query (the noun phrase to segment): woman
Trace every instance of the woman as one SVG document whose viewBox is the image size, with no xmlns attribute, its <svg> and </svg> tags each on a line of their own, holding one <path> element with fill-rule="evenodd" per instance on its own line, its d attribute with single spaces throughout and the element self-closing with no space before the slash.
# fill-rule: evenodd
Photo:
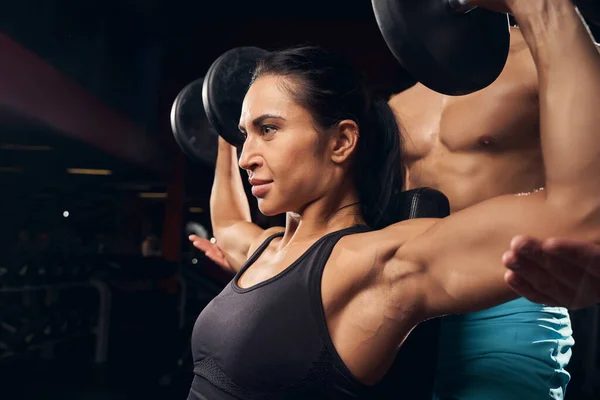
<svg viewBox="0 0 600 400">
<path fill-rule="evenodd" d="M 600 184 L 593 175 L 600 169 L 600 142 L 595 131 L 599 119 L 593 105 L 600 100 L 600 59 L 583 24 L 568 0 L 509 1 L 535 57 L 541 79 L 540 102 L 547 190 L 527 196 L 506 196 L 487 201 L 441 220 L 397 221 L 397 189 L 402 182 L 397 121 L 386 102 L 372 102 L 359 73 L 346 62 L 318 48 L 303 48 L 271 53 L 257 67 L 254 80 L 244 99 L 239 129 L 247 136 L 238 165 L 246 171 L 261 212 L 267 216 L 288 212 L 284 231 L 263 230 L 249 222 L 238 222 L 249 213 L 235 204 L 244 196 L 232 148 L 221 140 L 211 201 L 211 215 L 215 236 L 228 257 L 247 261 L 228 286 L 200 314 L 191 337 L 196 373 L 188 399 L 219 399 L 368 398 L 370 387 L 381 379 L 394 359 L 396 350 L 418 322 L 437 316 L 485 309 L 517 297 L 504 282 L 501 256 L 512 236 L 521 232 L 543 238 L 556 235 L 596 241 L 600 240 Z M 569 132 L 568 146 L 563 144 L 565 132 Z M 576 199 L 578 208 L 567 209 Z M 578 97 L 560 95 L 576 92 Z M 562 56 L 567 49 L 573 57 Z"/>
</svg>

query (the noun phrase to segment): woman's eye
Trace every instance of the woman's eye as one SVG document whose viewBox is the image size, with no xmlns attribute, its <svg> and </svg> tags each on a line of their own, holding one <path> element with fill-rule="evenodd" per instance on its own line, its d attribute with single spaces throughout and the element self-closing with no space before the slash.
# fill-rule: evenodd
<svg viewBox="0 0 600 400">
<path fill-rule="evenodd" d="M 265 135 L 267 135 L 275 133 L 277 129 L 276 127 L 269 125 L 263 125 L 261 128 L 262 133 Z"/>
</svg>

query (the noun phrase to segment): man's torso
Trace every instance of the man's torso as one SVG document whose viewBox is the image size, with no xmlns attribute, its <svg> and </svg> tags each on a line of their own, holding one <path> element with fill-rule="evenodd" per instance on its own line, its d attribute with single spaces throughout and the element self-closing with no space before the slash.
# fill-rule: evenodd
<svg viewBox="0 0 600 400">
<path fill-rule="evenodd" d="M 407 170 L 407 188 L 430 187 L 441 191 L 449 198 L 451 209 L 454 212 L 498 195 L 531 191 L 544 186 L 544 179 L 538 120 L 539 116 L 537 94 L 537 73 L 528 49 L 524 43 L 513 45 L 506 67 L 495 83 L 480 91 L 469 95 L 455 97 L 439 94 L 419 84 L 393 97 L 389 102 L 396 113 L 403 131 L 403 153 Z"/>
</svg>

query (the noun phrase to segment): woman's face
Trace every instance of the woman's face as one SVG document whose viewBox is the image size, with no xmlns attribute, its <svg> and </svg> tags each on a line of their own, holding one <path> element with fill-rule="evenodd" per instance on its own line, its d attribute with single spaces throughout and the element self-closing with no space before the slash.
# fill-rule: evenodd
<svg viewBox="0 0 600 400">
<path fill-rule="evenodd" d="M 240 129 L 246 137 L 239 163 L 240 167 L 248 172 L 253 194 L 258 200 L 258 207 L 264 215 L 274 215 L 290 211 L 301 213 L 306 206 L 316 201 L 327 193 L 327 189 L 336 172 L 336 163 L 332 162 L 331 155 L 328 149 L 330 140 L 324 134 L 317 131 L 310 113 L 306 109 L 294 102 L 289 94 L 281 86 L 282 80 L 288 78 L 273 76 L 264 76 L 257 79 L 251 86 L 244 99 L 240 121 Z"/>
</svg>

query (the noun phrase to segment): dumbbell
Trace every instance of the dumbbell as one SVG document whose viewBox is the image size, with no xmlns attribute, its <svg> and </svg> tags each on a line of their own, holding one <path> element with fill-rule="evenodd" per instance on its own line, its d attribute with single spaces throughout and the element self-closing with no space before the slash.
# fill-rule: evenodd
<svg viewBox="0 0 600 400">
<path fill-rule="evenodd" d="M 52 333 L 51 334 L 52 338 L 56 338 L 59 339 L 69 335 L 72 331 L 71 322 L 68 314 L 62 309 L 55 307 L 49 310 L 49 317 L 48 319 L 51 326 Z"/>
<path fill-rule="evenodd" d="M 96 256 L 92 257 L 84 256 L 75 256 L 69 258 L 67 265 L 67 277 L 65 278 L 67 282 L 81 282 L 86 281 L 90 279 L 94 270 L 94 263 L 97 262 Z"/>
<path fill-rule="evenodd" d="M 35 338 L 34 339 L 34 344 L 43 343 L 53 339 L 56 333 L 55 329 L 55 325 L 52 319 L 52 313 L 50 308 L 46 307 L 42 307 L 35 312 L 27 316 L 31 321 L 31 325 L 34 331 Z"/>
<path fill-rule="evenodd" d="M 2 266 L 0 266 L 0 286 L 19 287 L 41 285 L 47 283 L 47 269 L 44 263 L 31 258 L 17 258 L 7 262 Z"/>
<path fill-rule="evenodd" d="M 70 257 L 68 261 L 68 276 L 65 281 L 72 282 L 80 282 L 84 281 L 89 278 L 89 271 L 85 265 L 90 265 L 81 257 Z"/>
<path fill-rule="evenodd" d="M 205 76 L 196 80 L 189 84 L 178 94 L 171 108 L 171 126 L 176 141 L 189 158 L 213 166 L 216 160 L 218 136 L 223 137 L 229 143 L 237 147 L 241 146 L 244 140 L 238 128 L 242 104 L 246 92 L 250 86 L 253 70 L 258 60 L 265 55 L 268 51 L 255 47 L 238 47 L 230 50 L 218 57 L 208 70 Z"/>
<path fill-rule="evenodd" d="M 30 260 L 24 261 L 18 260 L 14 260 L 12 263 L 5 266 L 6 270 L 2 277 L 4 277 L 3 281 L 5 286 L 16 287 L 21 287 L 27 285 L 32 285 L 36 280 L 36 275 L 35 270 L 33 264 Z"/>
<path fill-rule="evenodd" d="M 40 343 L 63 338 L 72 332 L 71 326 L 72 324 L 68 310 L 64 309 L 59 303 L 51 306 L 43 306 L 37 309 L 32 316 L 32 320 L 34 321 L 36 336 L 35 342 Z"/>
<path fill-rule="evenodd" d="M 6 308 L 0 312 L 0 347 L 1 347 L 13 352 L 20 352 L 26 349 L 35 342 L 37 338 L 36 331 L 36 327 L 33 320 L 23 315 L 23 310 L 18 308 L 12 308 Z"/>
<path fill-rule="evenodd" d="M 61 257 L 53 257 L 48 259 L 46 263 L 47 275 L 49 283 L 62 283 L 66 282 L 69 274 L 69 268 L 67 263 L 65 259 Z"/>
<path fill-rule="evenodd" d="M 402 66 L 413 78 L 434 91 L 448 95 L 464 95 L 483 89 L 495 81 L 502 71 L 507 60 L 510 42 L 509 23 L 508 15 L 469 5 L 469 0 L 371 0 L 377 23 L 386 43 L 393 54 Z M 573 0 L 589 23 L 600 23 L 600 2 L 596 0 Z"/>
<path fill-rule="evenodd" d="M 86 281 L 84 280 L 89 280 L 95 272 L 94 264 L 93 261 L 87 258 L 82 258 L 81 263 L 80 272 L 81 280 Z"/>
</svg>

